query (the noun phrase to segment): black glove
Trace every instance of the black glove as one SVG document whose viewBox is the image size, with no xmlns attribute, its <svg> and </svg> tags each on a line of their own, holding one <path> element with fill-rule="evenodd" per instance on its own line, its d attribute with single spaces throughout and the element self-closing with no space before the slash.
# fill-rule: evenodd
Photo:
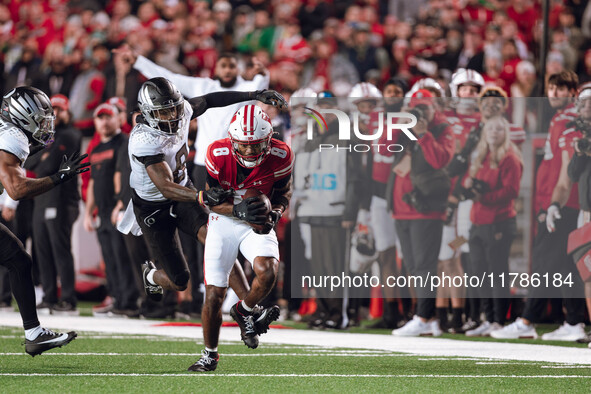
<svg viewBox="0 0 591 394">
<path fill-rule="evenodd" d="M 281 110 L 283 109 L 287 109 L 288 105 L 287 101 L 286 101 L 282 95 L 277 92 L 273 90 L 260 90 L 255 92 L 255 99 L 262 102 L 266 104 L 272 105 L 276 107 Z"/>
<path fill-rule="evenodd" d="M 75 152 L 68 158 L 65 154 L 61 164 L 57 173 L 50 176 L 50 178 L 56 186 L 73 178 L 77 175 L 90 170 L 88 167 L 92 164 L 89 162 L 81 163 L 81 161 L 87 158 L 89 154 L 85 154 L 81 156 L 79 152 Z"/>
<path fill-rule="evenodd" d="M 282 215 L 281 211 L 277 209 L 278 210 L 272 210 L 269 215 L 269 216 L 271 220 L 266 222 L 263 229 L 259 232 L 255 231 L 256 233 L 261 234 L 269 234 L 276 226 L 280 219 L 281 219 Z"/>
<path fill-rule="evenodd" d="M 202 205 L 207 205 L 210 207 L 218 205 L 224 203 L 228 198 L 233 197 L 234 193 L 233 189 L 224 190 L 223 188 L 216 186 L 204 191 L 199 191 L 197 196 L 198 202 Z"/>
<path fill-rule="evenodd" d="M 257 224 L 264 224 L 267 220 L 265 204 L 258 196 L 254 196 L 243 200 L 238 204 L 234 205 L 233 210 L 233 216 L 250 223 Z"/>
</svg>

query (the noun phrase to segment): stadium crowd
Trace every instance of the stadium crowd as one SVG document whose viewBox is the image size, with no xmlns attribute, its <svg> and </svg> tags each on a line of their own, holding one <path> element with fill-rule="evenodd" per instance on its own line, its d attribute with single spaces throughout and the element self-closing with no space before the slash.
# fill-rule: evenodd
<svg viewBox="0 0 591 394">
<path fill-rule="evenodd" d="M 311 202 L 326 201 L 327 207 L 310 206 L 300 196 L 310 189 L 305 178 L 314 172 L 311 163 L 320 143 L 338 144 L 333 118 L 314 141 L 301 141 L 308 123 L 263 104 L 280 139 L 290 142 L 296 156 L 293 203 L 278 228 L 283 274 L 265 304 L 280 303 L 285 318 L 306 319 L 310 327 L 340 329 L 360 323 L 362 306 L 370 306 L 369 291 L 364 298 L 305 293 L 316 302 L 291 297 L 294 266 L 309 264 L 317 276 L 342 271 L 339 264 L 361 254 L 378 263 L 380 276 L 449 273 L 508 273 L 510 248 L 518 233 L 516 216 L 525 209 L 517 203 L 524 166 L 522 147 L 528 134 L 547 133 L 545 157 L 537 172 L 533 200 L 538 226 L 533 244 L 532 270 L 572 274 L 575 284 L 573 292 L 530 297 L 525 305 L 509 298 L 508 289 L 437 289 L 386 289 L 383 294 L 383 317 L 372 327 L 393 329 L 393 335 L 440 335 L 442 330 L 474 336 L 489 335 L 501 338 L 538 337 L 532 324 L 544 319 L 565 324 L 542 339 L 591 341 L 584 328 L 591 312 L 591 279 L 580 275 L 567 248 L 569 233 L 590 224 L 591 188 L 591 72 L 591 5 L 572 0 L 552 1 L 549 20 L 550 34 L 544 81 L 541 85 L 538 68 L 542 38 L 541 2 L 532 0 L 418 0 L 335 0 L 137 1 L 121 0 L 23 1 L 11 0 L 0 3 L 0 91 L 4 94 L 23 84 L 36 87 L 48 94 L 56 114 L 56 141 L 25 164 L 29 177 L 43 177 L 59 169 L 61 156 L 80 150 L 82 135 L 90 141 L 87 150 L 93 170 L 82 175 L 81 193 L 70 184 L 59 185 L 49 194 L 16 203 L 3 194 L 0 198 L 1 219 L 21 241 L 32 238 L 37 280 L 45 293 L 38 309 L 48 313 L 78 314 L 70 236 L 81 198 L 85 203 L 84 228 L 97 233 L 106 272 L 108 298 L 93 310 L 96 315 L 138 317 L 199 316 L 203 300 L 203 247 L 190 237 L 180 237 L 191 275 L 191 287 L 181 294 L 168 290 L 157 304 L 143 295 L 141 263 L 151 259 L 142 239 L 115 230 L 130 198 L 127 136 L 135 123 L 139 87 L 149 78 L 161 76 L 173 82 L 187 99 L 221 90 L 251 91 L 271 88 L 292 99 L 292 115 L 304 105 L 332 106 L 349 97 L 363 116 L 358 127 L 369 133 L 376 129 L 376 115 L 382 108 L 390 112 L 415 111 L 417 144 L 409 143 L 398 135 L 388 142 L 405 144 L 404 154 L 390 155 L 374 151 L 364 155 L 344 154 L 335 158 L 347 187 L 341 191 L 347 202 L 337 209 L 327 194 L 316 194 Z M 211 110 L 193 122 L 188 164 L 193 184 L 201 191 L 207 177 L 205 153 L 211 142 L 226 137 L 230 119 L 240 105 Z M 0 273 L 0 306 L 10 307 L 11 297 L 6 273 Z M 353 235 L 353 251 L 329 249 L 325 245 L 347 245 Z M 532 105 L 526 97 L 548 97 L 542 106 Z M 362 274 L 369 264 L 361 264 L 350 269 Z M 561 297 L 565 297 L 566 319 L 562 311 Z M 515 322 L 504 327 L 508 314 Z M 59 298 L 56 277 L 62 286 Z"/>
</svg>

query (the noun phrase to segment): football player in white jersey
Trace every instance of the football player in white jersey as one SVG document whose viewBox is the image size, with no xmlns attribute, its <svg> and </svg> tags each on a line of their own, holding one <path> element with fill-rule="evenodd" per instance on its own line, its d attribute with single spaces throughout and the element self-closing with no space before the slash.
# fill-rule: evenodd
<svg viewBox="0 0 591 394">
<path fill-rule="evenodd" d="M 210 108 L 219 107 L 243 101 L 256 100 L 282 108 L 288 106 L 283 97 L 274 91 L 265 90 L 252 92 L 218 92 L 185 100 L 174 84 L 162 77 L 149 79 L 141 86 L 138 96 L 138 103 L 141 113 L 130 136 L 129 145 L 129 156 L 131 167 L 130 185 L 133 192 L 132 199 L 118 228 L 125 233 L 138 233 L 138 228 L 144 234 L 152 255 L 163 269 L 158 270 L 151 261 L 143 265 L 143 277 L 146 294 L 154 300 L 161 299 L 163 288 L 179 291 L 185 290 L 190 277 L 188 267 L 181 249 L 176 228 L 195 237 L 204 244 L 209 211 L 207 207 L 218 205 L 233 196 L 233 190 L 223 190 L 220 186 L 206 191 L 196 191 L 188 177 L 186 166 L 188 154 L 188 140 L 189 122 Z M 235 266 L 229 285 L 241 296 L 248 291 L 240 271 Z M 204 331 L 208 332 L 209 322 L 204 316 L 203 321 Z M 201 369 L 197 367 L 189 370 L 201 371 L 210 369 Z"/>
<path fill-rule="evenodd" d="M 14 89 L 4 96 L 1 106 L 0 119 L 0 194 L 5 190 L 13 200 L 33 197 L 43 193 L 62 183 L 75 178 L 77 174 L 88 171 L 89 162 L 81 163 L 87 155 L 79 156 L 78 151 L 69 158 L 65 157 L 56 174 L 38 179 L 27 178 L 22 167 L 25 161 L 32 152 L 40 150 L 52 141 L 54 132 L 54 113 L 49 99 L 45 93 L 33 87 L 24 86 Z M 0 224 L 0 264 L 8 269 L 12 291 L 19 307 L 25 331 L 25 351 L 33 357 L 48 350 L 66 345 L 78 336 L 75 332 L 59 333 L 41 327 L 37 316 L 34 287 L 31 274 L 32 261 L 21 243 L 4 225 Z"/>
</svg>

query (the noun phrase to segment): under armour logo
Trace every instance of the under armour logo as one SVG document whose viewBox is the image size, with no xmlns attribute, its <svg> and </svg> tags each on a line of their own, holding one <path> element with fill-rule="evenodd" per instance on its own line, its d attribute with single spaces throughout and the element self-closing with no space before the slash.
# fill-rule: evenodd
<svg viewBox="0 0 591 394">
<path fill-rule="evenodd" d="M 263 182 L 261 181 L 254 181 L 253 184 L 253 186 L 260 185 L 262 185 Z"/>
<path fill-rule="evenodd" d="M 213 216 L 212 215 L 211 220 L 218 220 L 219 217 L 217 216 Z"/>
</svg>

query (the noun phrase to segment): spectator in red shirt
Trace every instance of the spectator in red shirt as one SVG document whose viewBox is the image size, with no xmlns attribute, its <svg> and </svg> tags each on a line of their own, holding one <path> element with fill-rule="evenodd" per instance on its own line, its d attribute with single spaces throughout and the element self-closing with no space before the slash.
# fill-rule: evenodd
<svg viewBox="0 0 591 394">
<path fill-rule="evenodd" d="M 472 228 L 470 232 L 470 260 L 476 275 L 493 273 L 495 277 L 502 275 L 508 276 L 509 268 L 508 264 L 510 248 L 516 233 L 516 220 L 515 199 L 518 197 L 523 166 L 519 149 L 510 140 L 510 123 L 500 115 L 487 120 L 483 128 L 483 136 L 476 148 L 476 156 L 469 169 L 470 177 L 465 180 L 464 187 L 472 191 L 474 195 L 471 213 Z M 495 330 L 501 329 L 504 324 L 508 307 L 509 287 L 495 286 L 493 287 L 484 287 L 478 291 L 482 308 L 486 315 L 486 320 L 479 327 L 472 331 L 473 336 L 486 336 Z"/>
<path fill-rule="evenodd" d="M 434 247 L 426 248 L 425 245 L 439 245 L 441 241 L 447 196 L 450 188 L 449 175 L 442 169 L 451 161 L 454 151 L 454 138 L 452 130 L 443 114 L 436 110 L 433 93 L 425 89 L 421 89 L 413 94 L 410 103 L 411 110 L 415 111 L 417 119 L 416 127 L 411 128 L 419 140 L 412 141 L 399 156 L 399 160 L 394 162 L 393 170 L 396 174 L 393 190 L 393 214 L 396 221 L 396 231 L 400 240 L 405 267 L 410 275 L 419 276 L 424 280 L 429 276 L 436 276 L 439 249 Z M 429 321 L 435 315 L 435 293 L 423 284 L 416 287 L 417 301 L 417 312 L 415 318 L 399 329 L 393 330 L 392 334 L 396 336 L 442 335 L 437 320 Z M 399 136 L 398 143 L 407 143 L 407 136 Z"/>
</svg>

